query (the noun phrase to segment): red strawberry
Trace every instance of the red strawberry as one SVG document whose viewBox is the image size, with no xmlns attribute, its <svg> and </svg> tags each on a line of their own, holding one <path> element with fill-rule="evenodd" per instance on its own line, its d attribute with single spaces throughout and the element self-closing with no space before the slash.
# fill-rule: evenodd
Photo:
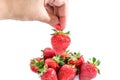
<svg viewBox="0 0 120 80">
<path fill-rule="evenodd" d="M 62 30 L 62 28 L 60 24 L 61 23 L 59 23 L 55 25 L 55 29 L 58 30 Z"/>
<path fill-rule="evenodd" d="M 43 59 L 39 57 L 38 57 L 33 59 L 35 59 L 35 60 L 39 62 Z"/>
<path fill-rule="evenodd" d="M 44 59 L 51 58 L 54 56 L 55 56 L 55 51 L 51 48 L 48 47 L 46 48 L 43 50 L 42 49 L 43 53 Z"/>
<path fill-rule="evenodd" d="M 96 62 L 96 58 L 93 57 L 92 62 L 92 63 L 89 62 L 83 63 L 80 69 L 79 76 L 80 80 L 90 80 L 96 77 L 97 73 L 100 73 L 99 69 L 95 66 L 97 66 L 101 63 L 100 62 L 98 59 Z"/>
<path fill-rule="evenodd" d="M 52 68 L 57 71 L 58 71 L 58 70 L 60 67 L 56 61 L 51 58 L 49 58 L 45 60 L 45 64 L 48 68 Z"/>
<path fill-rule="evenodd" d="M 57 55 L 52 58 L 61 66 L 63 66 L 66 62 L 67 58 L 65 57 L 60 56 L 62 55 Z"/>
<path fill-rule="evenodd" d="M 38 72 L 38 68 L 35 66 L 31 66 L 30 68 L 33 72 L 37 73 Z"/>
<path fill-rule="evenodd" d="M 68 61 L 70 57 L 70 55 L 68 51 L 66 51 L 61 54 L 60 55 L 60 61 L 62 61 L 65 63 L 63 65 L 68 63 Z M 61 59 L 62 59 L 63 60 L 61 60 Z"/>
<path fill-rule="evenodd" d="M 82 75 L 80 80 L 91 80 L 91 79 L 87 77 L 82 77 Z"/>
<path fill-rule="evenodd" d="M 53 69 L 52 68 L 48 68 L 46 72 L 45 71 L 41 77 L 41 80 L 58 80 L 57 77 L 56 71 Z"/>
<path fill-rule="evenodd" d="M 53 30 L 55 31 L 55 35 L 54 33 L 51 39 L 51 43 L 53 48 L 56 52 L 57 54 L 61 54 L 62 53 L 67 49 L 70 44 L 71 40 L 69 36 L 68 35 L 69 32 L 65 33 L 62 31 Z"/>
<path fill-rule="evenodd" d="M 84 63 L 84 59 L 82 54 L 81 56 L 80 53 L 75 53 L 71 55 L 69 60 L 69 64 L 75 65 L 75 66 L 79 67 Z"/>
<path fill-rule="evenodd" d="M 44 62 L 43 59 L 38 57 L 39 58 L 35 58 L 31 60 L 30 64 L 30 68 L 33 72 L 37 73 L 41 72 L 38 70 L 43 67 Z"/>
<path fill-rule="evenodd" d="M 65 64 L 66 65 L 63 65 L 60 69 L 58 73 L 58 80 L 73 80 L 76 75 L 76 70 L 73 66 Z"/>
<path fill-rule="evenodd" d="M 70 56 L 69 52 L 67 51 L 64 52 L 60 54 L 62 58 L 69 58 Z"/>
</svg>

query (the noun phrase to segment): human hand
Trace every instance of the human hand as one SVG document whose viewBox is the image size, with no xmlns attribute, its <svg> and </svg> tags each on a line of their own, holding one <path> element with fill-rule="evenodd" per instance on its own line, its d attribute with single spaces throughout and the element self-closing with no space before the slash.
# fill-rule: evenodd
<svg viewBox="0 0 120 80">
<path fill-rule="evenodd" d="M 59 23 L 61 24 L 62 29 L 64 29 L 66 24 L 66 14 L 67 4 L 66 0 L 0 0 L 0 3 L 3 5 L 0 5 L 0 11 L 1 11 L 0 15 L 0 19 L 10 19 L 25 20 L 35 20 L 47 23 L 54 27 L 55 27 L 56 24 Z"/>
<path fill-rule="evenodd" d="M 45 6 L 48 13 L 52 14 L 57 17 L 62 28 L 63 29 L 64 29 L 66 25 L 67 11 L 67 6 L 68 8 L 67 4 L 67 0 L 45 0 Z"/>
</svg>

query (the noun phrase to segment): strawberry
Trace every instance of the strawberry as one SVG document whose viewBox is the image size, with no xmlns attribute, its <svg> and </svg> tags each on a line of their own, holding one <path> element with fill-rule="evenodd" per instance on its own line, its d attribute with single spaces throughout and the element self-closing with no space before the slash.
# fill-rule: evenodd
<svg viewBox="0 0 120 80">
<path fill-rule="evenodd" d="M 59 23 L 54 26 L 56 30 L 62 30 L 62 25 L 61 27 L 60 23 Z"/>
<path fill-rule="evenodd" d="M 41 80 L 58 80 L 57 77 L 56 71 L 53 69 L 52 68 L 48 68 L 46 72 L 45 71 L 41 77 Z"/>
<path fill-rule="evenodd" d="M 60 68 L 60 69 L 58 73 L 58 80 L 73 80 L 76 74 L 76 70 L 73 66 L 66 64 L 64 65 Z"/>
<path fill-rule="evenodd" d="M 76 65 L 74 66 L 79 67 L 84 63 L 84 59 L 82 54 L 81 56 L 80 53 L 73 53 L 75 54 L 71 54 L 70 58 L 68 62 L 70 63 L 68 64 Z"/>
<path fill-rule="evenodd" d="M 68 60 L 70 56 L 69 51 L 69 50 L 66 51 L 60 54 L 58 54 L 52 58 L 57 62 L 57 63 L 61 66 L 68 63 Z"/>
<path fill-rule="evenodd" d="M 45 60 L 45 64 L 48 68 L 52 68 L 57 71 L 58 71 L 58 70 L 60 67 L 56 61 L 51 58 L 49 58 Z"/>
<path fill-rule="evenodd" d="M 39 73 L 41 71 L 39 69 L 43 67 L 44 63 L 43 59 L 39 57 L 37 58 L 33 58 L 30 63 L 30 67 L 31 71 L 36 72 L 34 73 Z"/>
<path fill-rule="evenodd" d="M 43 50 L 42 50 L 44 58 L 44 59 L 51 58 L 54 56 L 55 56 L 55 52 L 52 48 L 48 47 L 46 48 Z"/>
<path fill-rule="evenodd" d="M 60 57 L 64 63 L 65 64 L 67 64 L 69 59 L 71 55 L 70 56 L 69 51 L 67 51 L 63 52 L 61 55 L 60 53 Z M 61 60 L 60 59 L 60 61 L 61 61 Z"/>
<path fill-rule="evenodd" d="M 52 58 L 60 65 L 58 66 L 63 66 L 64 65 L 66 60 L 68 59 L 64 57 L 61 56 L 61 55 L 57 55 Z"/>
<path fill-rule="evenodd" d="M 80 69 L 79 75 L 79 79 L 82 80 L 90 80 L 96 77 L 97 73 L 101 74 L 100 73 L 100 72 L 98 68 L 97 67 L 100 63 L 100 61 L 98 60 L 96 60 L 95 56 L 94 58 L 93 56 L 92 61 L 89 61 L 85 63 L 83 63 Z"/>
<path fill-rule="evenodd" d="M 62 58 L 69 58 L 70 57 L 69 50 L 66 50 L 66 51 L 58 55 L 61 55 Z"/>
<path fill-rule="evenodd" d="M 51 38 L 51 43 L 53 48 L 56 52 L 57 54 L 61 54 L 62 53 L 67 49 L 70 44 L 71 40 L 69 36 L 68 37 L 69 32 L 65 33 L 61 30 L 60 31 L 54 30 L 55 32 Z"/>
<path fill-rule="evenodd" d="M 92 80 L 90 78 L 81 76 L 81 79 L 78 80 Z"/>
<path fill-rule="evenodd" d="M 33 72 L 37 73 L 38 72 L 38 68 L 35 66 L 31 66 L 30 68 Z"/>
</svg>

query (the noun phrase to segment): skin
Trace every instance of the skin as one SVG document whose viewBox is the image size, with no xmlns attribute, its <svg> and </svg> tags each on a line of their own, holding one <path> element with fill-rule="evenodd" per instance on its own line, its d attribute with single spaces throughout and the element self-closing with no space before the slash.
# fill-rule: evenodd
<svg viewBox="0 0 120 80">
<path fill-rule="evenodd" d="M 66 24 L 67 7 L 67 0 L 0 0 L 0 18 L 1 20 L 6 19 L 12 19 L 26 21 L 31 21 L 35 20 L 47 23 L 54 27 L 57 23 L 60 23 L 63 30 L 65 28 Z"/>
</svg>

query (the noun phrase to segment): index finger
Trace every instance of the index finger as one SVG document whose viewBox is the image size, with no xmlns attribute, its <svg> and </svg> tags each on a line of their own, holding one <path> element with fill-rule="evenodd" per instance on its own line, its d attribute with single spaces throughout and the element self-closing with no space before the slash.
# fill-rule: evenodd
<svg viewBox="0 0 120 80">
<path fill-rule="evenodd" d="M 63 2 L 59 2 L 59 0 L 55 0 L 57 1 L 53 3 L 55 4 L 53 5 L 57 6 L 55 12 L 57 10 L 56 16 L 57 15 L 58 16 L 62 29 L 63 29 L 66 27 L 67 15 L 68 10 L 67 12 L 68 8 L 67 0 L 63 0 Z"/>
<path fill-rule="evenodd" d="M 58 8 L 58 15 L 60 22 L 61 25 L 63 29 L 66 27 L 67 14 L 67 7 L 65 3 L 63 6 L 62 4 L 62 6 Z"/>
</svg>

